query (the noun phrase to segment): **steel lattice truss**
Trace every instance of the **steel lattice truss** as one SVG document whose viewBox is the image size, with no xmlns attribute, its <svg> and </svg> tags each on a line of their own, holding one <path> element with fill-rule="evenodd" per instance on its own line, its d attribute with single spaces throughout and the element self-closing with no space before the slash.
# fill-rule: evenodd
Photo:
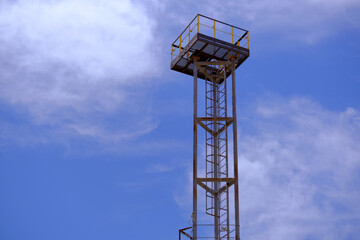
<svg viewBox="0 0 360 240">
<path fill-rule="evenodd" d="M 172 45 L 171 60 L 171 69 L 189 75 L 193 75 L 194 100 L 193 125 L 193 199 L 192 226 L 179 230 L 179 240 L 183 237 L 190 239 L 240 240 L 239 202 L 238 173 L 237 133 L 236 110 L 235 70 L 249 57 L 249 33 L 245 30 L 198 14 Z M 200 16 L 213 23 L 213 37 L 200 32 L 200 25 L 209 26 L 200 22 Z M 230 42 L 218 38 L 217 31 L 230 34 Z M 202 87 L 203 97 L 202 106 L 198 106 L 198 91 Z M 197 195 L 201 190 L 206 193 L 202 198 L 206 201 L 204 207 L 197 201 L 202 197 Z M 242 32 L 238 40 L 234 42 L 234 28 Z M 199 79 L 205 79 L 205 84 L 201 85 L 197 84 Z M 199 116 L 198 108 L 203 109 L 203 116 Z M 198 138 L 200 132 L 204 133 L 205 139 Z M 226 32 L 226 28 L 221 28 L 221 24 L 229 28 L 231 32 Z M 179 50 L 177 54 L 173 54 L 175 48 Z M 231 106 L 231 113 L 228 112 L 228 105 Z M 228 89 L 231 94 L 231 99 L 228 95 Z M 197 27 L 197 33 L 192 34 Z M 227 84 L 230 78 L 232 84 Z M 205 167 L 199 169 L 199 165 Z M 220 25 L 219 29 L 215 28 Z"/>
</svg>

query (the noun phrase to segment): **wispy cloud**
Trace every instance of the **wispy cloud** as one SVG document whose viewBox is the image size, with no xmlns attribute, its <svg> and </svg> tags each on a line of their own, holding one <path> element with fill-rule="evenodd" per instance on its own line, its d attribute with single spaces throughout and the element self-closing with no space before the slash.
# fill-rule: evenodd
<svg viewBox="0 0 360 240">
<path fill-rule="evenodd" d="M 231 20 L 233 24 L 241 26 L 257 33 L 271 32 L 277 35 L 277 40 L 290 38 L 312 44 L 330 35 L 339 33 L 343 27 L 354 27 L 355 29 L 360 27 L 359 22 L 360 2 L 356 0 L 334 0 L 330 1 L 318 0 L 303 1 L 301 0 L 287 1 L 281 0 L 269 1 L 265 0 L 251 1 L 253 0 L 207 1 L 203 0 L 194 2 L 187 0 L 175 3 L 169 1 L 169 6 L 173 6 L 173 10 L 172 17 L 178 21 L 184 19 L 190 19 L 194 13 L 183 6 L 197 6 L 193 9 L 199 9 L 200 13 L 225 20 Z M 180 23 L 184 26 L 184 21 Z"/>
<path fill-rule="evenodd" d="M 155 164 L 151 166 L 147 169 L 148 174 L 149 173 L 162 173 L 169 172 L 173 170 L 174 170 L 175 166 L 169 164 L 165 165 L 167 164 Z"/>
<path fill-rule="evenodd" d="M 101 116 L 121 111 L 133 125 L 137 125 L 137 129 L 150 129 L 143 124 L 148 125 L 149 117 L 145 120 L 137 121 L 137 115 L 139 111 L 147 112 L 144 91 L 150 78 L 156 76 L 159 72 L 156 62 L 156 49 L 149 47 L 154 37 L 153 32 L 156 23 L 152 21 L 144 7 L 129 0 L 117 1 L 106 0 L 102 1 L 69 0 L 47 1 L 40 0 L 26 1 L 8 1 L 0 3 L 0 28 L 2 33 L 0 37 L 0 100 L 8 104 L 28 112 L 35 123 L 40 124 L 60 125 L 64 128 L 75 133 L 98 137 L 105 132 L 98 120 Z M 125 132 L 127 127 L 118 129 Z"/>
<path fill-rule="evenodd" d="M 244 117 L 239 120 L 239 157 L 241 236 L 245 238 L 254 239 L 355 239 L 359 235 L 360 209 L 359 205 L 360 197 L 360 148 L 360 112 L 356 109 L 350 107 L 341 112 L 331 111 L 308 98 L 295 98 L 285 99 L 280 97 L 268 96 L 259 100 L 251 106 L 250 110 L 238 112 Z M 185 184 L 182 180 L 178 190 L 182 194 L 175 194 L 175 201 L 189 213 L 191 206 L 191 175 L 192 171 L 189 167 Z M 204 201 L 200 196 L 200 206 Z"/>
<path fill-rule="evenodd" d="M 246 128 L 240 140 L 240 172 L 242 228 L 242 234 L 257 240 L 266 237 L 272 239 L 292 238 L 297 239 L 345 239 L 358 236 L 359 230 L 355 227 L 359 224 L 360 209 L 358 203 L 360 199 L 360 191 L 358 187 L 360 178 L 360 139 L 359 112 L 355 109 L 349 108 L 342 112 L 333 112 L 325 109 L 318 104 L 306 98 L 283 99 L 279 98 L 266 98 L 256 104 L 256 112 L 250 113 L 249 121 L 255 122 L 255 133 L 246 133 Z"/>
</svg>

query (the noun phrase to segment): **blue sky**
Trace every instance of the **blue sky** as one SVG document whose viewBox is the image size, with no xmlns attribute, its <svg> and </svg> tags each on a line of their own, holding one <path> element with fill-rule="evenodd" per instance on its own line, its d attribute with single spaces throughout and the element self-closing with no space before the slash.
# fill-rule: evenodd
<svg viewBox="0 0 360 240">
<path fill-rule="evenodd" d="M 251 56 L 237 71 L 237 99 L 238 109 L 241 239 L 359 239 L 360 227 L 360 2 L 356 0 L 258 1 L 194 1 L 66 0 L 4 0 L 0 4 L 0 240 L 119 239 L 178 239 L 177 229 L 189 226 L 191 211 L 192 110 L 192 77 L 169 71 L 170 45 L 195 15 L 200 13 L 249 30 Z"/>
</svg>

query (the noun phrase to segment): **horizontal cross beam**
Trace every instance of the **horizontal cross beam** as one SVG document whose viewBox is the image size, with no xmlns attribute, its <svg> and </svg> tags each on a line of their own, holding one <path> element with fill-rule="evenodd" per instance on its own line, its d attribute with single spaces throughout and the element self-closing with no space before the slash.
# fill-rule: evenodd
<svg viewBox="0 0 360 240">
<path fill-rule="evenodd" d="M 205 124 L 197 118 L 197 122 L 199 125 L 213 136 L 216 137 L 220 135 L 225 129 L 231 125 L 233 121 L 232 120 L 228 121 L 226 121 L 225 125 L 221 127 L 218 131 L 215 132 L 212 130 Z M 218 119 L 217 121 L 219 121 Z"/>
<path fill-rule="evenodd" d="M 198 117 L 197 120 L 202 121 L 233 121 L 233 117 Z"/>
<path fill-rule="evenodd" d="M 211 193 L 212 195 L 216 197 L 218 196 L 228 188 L 232 186 L 235 183 L 236 179 L 234 178 L 197 178 L 197 184 L 204 188 L 207 192 Z M 216 191 L 207 186 L 204 182 L 226 182 L 226 184 Z"/>
</svg>

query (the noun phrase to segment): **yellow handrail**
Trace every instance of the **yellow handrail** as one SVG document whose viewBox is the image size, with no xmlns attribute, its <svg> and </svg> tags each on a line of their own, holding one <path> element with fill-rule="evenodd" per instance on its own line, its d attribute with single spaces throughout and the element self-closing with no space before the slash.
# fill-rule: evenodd
<svg viewBox="0 0 360 240">
<path fill-rule="evenodd" d="M 197 33 L 199 33 L 199 15 L 197 15 Z"/>
<path fill-rule="evenodd" d="M 173 45 L 171 45 L 171 62 L 173 59 L 173 54 L 174 48 L 173 50 Z"/>
<path fill-rule="evenodd" d="M 234 38 L 233 27 L 231 27 L 231 32 L 232 44 L 234 44 Z"/>
<path fill-rule="evenodd" d="M 184 41 L 186 46 L 190 42 L 192 37 L 191 34 L 194 30 L 195 26 L 197 29 L 197 33 L 200 33 L 200 25 L 204 26 L 208 28 L 213 29 L 214 38 L 216 38 L 216 31 L 218 31 L 231 36 L 231 43 L 249 49 L 249 32 L 245 30 L 211 18 L 198 14 L 182 33 L 181 33 L 176 41 L 172 44 L 171 51 L 171 59 L 173 59 L 175 55 L 174 52 L 179 47 L 179 54 L 182 50 L 182 46 Z M 222 29 L 217 29 L 217 21 L 221 27 L 230 27 L 231 31 L 226 31 L 226 28 Z M 241 37 L 234 33 L 235 28 L 237 33 L 246 32 Z M 209 19 L 213 21 L 213 27 L 203 23 L 209 23 Z M 235 37 L 239 39 L 235 43 Z M 187 53 L 187 60 L 189 57 L 189 53 Z M 205 19 L 206 21 L 204 22 L 200 19 Z M 229 39 L 224 41 L 229 41 Z M 223 36 L 225 35 L 220 35 Z"/>
<path fill-rule="evenodd" d="M 189 27 L 189 43 L 191 39 L 190 40 L 190 35 L 192 31 L 190 27 L 190 24 Z"/>
<path fill-rule="evenodd" d="M 247 43 L 247 48 L 250 49 L 249 46 L 249 32 L 247 32 L 247 37 L 246 35 Z"/>
<path fill-rule="evenodd" d="M 216 26 L 215 25 L 216 21 L 214 19 L 214 27 L 213 25 L 214 33 L 214 38 L 216 38 Z"/>
</svg>

